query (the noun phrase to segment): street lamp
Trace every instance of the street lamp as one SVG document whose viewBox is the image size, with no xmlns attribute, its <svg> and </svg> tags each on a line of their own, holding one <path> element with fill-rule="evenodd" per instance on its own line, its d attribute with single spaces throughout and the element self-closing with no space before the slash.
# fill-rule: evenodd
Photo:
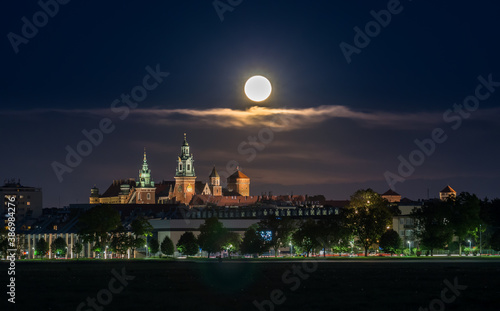
<svg viewBox="0 0 500 311">
<path fill-rule="evenodd" d="M 411 241 L 407 241 L 408 245 L 409 252 L 409 256 L 411 254 L 411 250 L 410 245 L 411 245 Z"/>
<path fill-rule="evenodd" d="M 482 253 L 482 236 L 481 234 L 482 234 L 481 230 L 482 232 L 481 228 L 482 226 L 480 223 L 480 230 L 479 230 L 480 232 L 480 257 Z"/>
<path fill-rule="evenodd" d="M 146 252 L 145 250 L 146 257 L 147 259 L 147 254 L 148 250 L 147 247 L 147 243 L 145 246 Z"/>
<path fill-rule="evenodd" d="M 293 253 L 292 242 L 290 242 L 290 253 L 293 258 Z"/>
</svg>

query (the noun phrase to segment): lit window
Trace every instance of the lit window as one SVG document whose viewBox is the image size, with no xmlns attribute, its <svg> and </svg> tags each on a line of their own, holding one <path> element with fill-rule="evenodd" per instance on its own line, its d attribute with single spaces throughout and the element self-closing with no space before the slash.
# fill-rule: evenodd
<svg viewBox="0 0 500 311">
<path fill-rule="evenodd" d="M 29 200 L 26 204 L 29 206 L 30 204 Z"/>
<path fill-rule="evenodd" d="M 54 225 L 53 228 L 53 230 L 57 230 L 57 225 Z"/>
</svg>

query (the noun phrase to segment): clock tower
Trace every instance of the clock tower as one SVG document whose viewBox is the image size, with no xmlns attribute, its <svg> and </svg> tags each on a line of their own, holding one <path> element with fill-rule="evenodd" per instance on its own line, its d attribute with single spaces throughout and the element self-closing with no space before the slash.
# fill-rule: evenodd
<svg viewBox="0 0 500 311">
<path fill-rule="evenodd" d="M 182 204 L 188 205 L 192 198 L 195 193 L 195 185 L 196 177 L 194 167 L 194 161 L 193 156 L 190 152 L 190 148 L 186 138 L 186 134 L 184 134 L 184 139 L 183 144 L 181 148 L 181 153 L 177 160 L 177 164 L 175 177 L 175 186 L 173 190 L 174 196 L 176 201 Z"/>
</svg>

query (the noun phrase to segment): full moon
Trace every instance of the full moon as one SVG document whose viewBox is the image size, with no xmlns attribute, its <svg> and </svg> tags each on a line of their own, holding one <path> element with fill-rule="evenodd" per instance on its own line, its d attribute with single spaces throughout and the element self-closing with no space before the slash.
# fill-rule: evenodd
<svg viewBox="0 0 500 311">
<path fill-rule="evenodd" d="M 272 87 L 270 81 L 266 78 L 262 76 L 254 76 L 249 78 L 246 83 L 244 89 L 245 93 L 249 99 L 256 102 L 260 102 L 266 100 L 270 95 L 272 91 Z"/>
</svg>

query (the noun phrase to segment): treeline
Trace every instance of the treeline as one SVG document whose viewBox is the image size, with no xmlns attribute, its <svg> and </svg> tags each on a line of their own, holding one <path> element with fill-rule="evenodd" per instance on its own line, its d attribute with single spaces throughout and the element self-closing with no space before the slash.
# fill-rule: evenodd
<svg viewBox="0 0 500 311">
<path fill-rule="evenodd" d="M 397 232 L 391 230 L 394 217 L 400 215 L 400 211 L 396 205 L 389 203 L 372 189 L 358 190 L 351 196 L 349 205 L 338 213 L 315 220 L 310 218 L 301 220 L 271 215 L 248 228 L 242 236 L 229 230 L 216 218 L 207 219 L 199 228 L 200 233 L 197 238 L 192 232 L 185 232 L 176 245 L 166 236 L 160 244 L 155 238 L 151 238 L 153 229 L 147 220 L 140 217 L 134 220 L 128 228 L 123 227 L 118 211 L 106 205 L 93 207 L 81 215 L 79 223 L 79 240 L 74 243 L 72 251 L 76 258 L 80 255 L 86 242 L 92 245 L 91 250 L 100 255 L 114 253 L 121 257 L 127 256 L 137 248 L 146 247 L 151 255 L 161 253 L 168 256 L 174 255 L 175 250 L 187 256 L 192 256 L 199 253 L 200 248 L 209 255 L 225 251 L 229 253 L 251 254 L 258 256 L 271 250 L 277 255 L 280 248 L 292 248 L 294 252 L 308 255 L 320 252 L 345 253 L 360 248 L 366 257 L 369 250 L 381 248 L 385 253 L 401 253 L 409 251 Z M 500 199 L 491 200 L 487 199 L 481 200 L 475 195 L 464 192 L 447 201 L 431 200 L 424 202 L 422 206 L 414 209 L 411 214 L 415 225 L 411 239 L 420 246 L 412 251 L 416 252 L 426 250 L 432 255 L 433 250 L 438 249 L 462 252 L 462 247 L 474 244 L 475 248 L 500 250 Z M 36 256 L 45 257 L 50 250 L 56 257 L 65 257 L 69 251 L 64 238 L 56 238 L 50 246 L 43 238 L 35 242 Z M 0 237 L 0 252 L 5 253 L 8 247 L 5 233 Z M 466 248 L 467 253 L 473 250 Z"/>
<path fill-rule="evenodd" d="M 435 249 L 446 249 L 450 251 L 458 251 L 462 254 L 462 247 L 476 245 L 475 252 L 479 249 L 492 249 L 498 251 L 500 250 L 500 199 L 489 200 L 489 199 L 480 200 L 476 195 L 465 192 L 461 192 L 456 198 L 451 198 L 446 201 L 435 200 L 425 202 L 422 207 L 413 211 L 411 215 L 414 218 L 416 227 L 415 234 L 415 238 L 419 240 L 423 248 L 432 251 Z M 472 249 L 467 248 L 467 252 L 472 252 Z"/>
<path fill-rule="evenodd" d="M 199 246 L 209 254 L 223 251 L 236 252 L 258 256 L 272 249 L 276 257 L 279 249 L 289 247 L 297 253 L 303 253 L 307 256 L 320 250 L 324 250 L 341 253 L 351 250 L 355 247 L 361 246 L 366 256 L 369 249 L 392 226 L 393 215 L 397 215 L 398 210 L 388 205 L 386 200 L 371 189 L 357 191 L 352 197 L 349 207 L 341 210 L 338 214 L 334 214 L 317 220 L 311 219 L 299 220 L 288 217 L 277 217 L 272 215 L 247 229 L 242 238 L 226 230 L 216 218 L 207 219 L 200 229 L 200 234 L 197 241 Z"/>
<path fill-rule="evenodd" d="M 475 195 L 464 192 L 446 201 L 432 200 L 424 202 L 422 206 L 414 209 L 410 215 L 415 224 L 411 238 L 412 242 L 418 244 L 419 248 L 408 249 L 398 233 L 391 229 L 393 218 L 401 213 L 397 206 L 389 203 L 372 189 L 358 191 L 351 196 L 349 207 L 340 210 L 339 214 L 327 216 L 317 221 L 313 219 L 298 220 L 287 217 L 270 216 L 247 229 L 243 237 L 230 232 L 215 218 L 208 219 L 199 229 L 201 233 L 195 243 L 209 254 L 224 251 L 260 255 L 273 249 L 276 257 L 279 248 L 293 247 L 297 253 L 311 254 L 320 252 L 345 253 L 360 247 L 366 257 L 369 250 L 381 248 L 385 253 L 415 253 L 420 254 L 423 250 L 432 255 L 435 249 L 445 249 L 449 251 L 458 251 L 461 255 L 463 246 L 474 245 L 474 250 L 465 247 L 466 253 L 473 252 L 477 253 L 478 248 L 500 250 L 500 200 L 481 200 Z"/>
</svg>

